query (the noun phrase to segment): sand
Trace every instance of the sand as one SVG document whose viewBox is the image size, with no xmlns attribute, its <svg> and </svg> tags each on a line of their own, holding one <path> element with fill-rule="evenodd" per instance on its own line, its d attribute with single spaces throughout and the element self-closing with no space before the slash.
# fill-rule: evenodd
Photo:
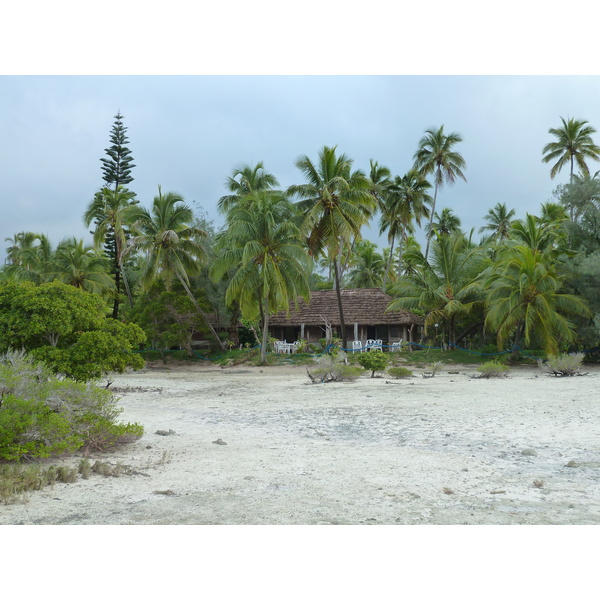
<svg viewBox="0 0 600 600">
<path fill-rule="evenodd" d="M 588 367 L 586 376 L 554 378 L 535 368 L 513 368 L 507 379 L 474 379 L 475 367 L 447 368 L 433 378 L 423 378 L 419 370 L 408 380 L 362 377 L 354 382 L 312 385 L 303 367 L 222 367 L 201 363 L 167 366 L 160 364 L 117 377 L 113 385 L 119 392 L 123 420 L 141 422 L 147 431 L 140 440 L 113 453 L 91 455 L 90 460 L 127 465 L 132 473 L 110 478 L 98 474 L 30 494 L 26 502 L 0 507 L 0 524 L 116 525 L 121 524 L 255 525 L 578 524 L 600 524 L 600 441 L 598 437 L 600 369 Z M 57 461 L 66 465 L 78 464 L 81 456 Z"/>
</svg>

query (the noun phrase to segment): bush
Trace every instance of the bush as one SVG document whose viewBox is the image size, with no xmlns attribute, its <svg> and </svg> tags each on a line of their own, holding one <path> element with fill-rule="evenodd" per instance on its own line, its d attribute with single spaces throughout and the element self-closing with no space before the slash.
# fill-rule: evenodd
<svg viewBox="0 0 600 600">
<path fill-rule="evenodd" d="M 582 364 L 585 355 L 582 353 L 574 353 L 572 354 L 565 354 L 553 357 L 549 357 L 546 362 L 538 361 L 538 364 L 542 369 L 550 374 L 557 376 L 572 376 L 580 374 Z"/>
<path fill-rule="evenodd" d="M 341 382 L 342 381 L 352 381 L 358 378 L 363 373 L 363 369 L 346 364 L 346 354 L 343 350 L 339 349 L 335 354 L 325 354 L 313 360 L 318 365 L 316 369 L 310 370 L 307 366 L 307 374 L 313 383 Z"/>
<path fill-rule="evenodd" d="M 389 375 L 396 379 L 403 378 L 411 377 L 413 373 L 410 369 L 403 367 L 390 367 L 387 371 Z"/>
<path fill-rule="evenodd" d="M 88 383 L 80 383 L 67 379 L 62 379 L 51 373 L 47 367 L 34 361 L 23 353 L 10 352 L 0 358 L 0 460 L 14 461 L 23 458 L 43 458 L 72 453 L 78 450 L 106 450 L 116 445 L 135 441 L 144 433 L 140 424 L 117 423 L 117 418 L 122 409 L 118 408 L 116 397 L 109 391 Z"/>
<path fill-rule="evenodd" d="M 480 378 L 499 378 L 507 376 L 507 372 L 509 371 L 509 367 L 507 365 L 500 363 L 496 361 L 489 361 L 479 366 L 477 370 L 480 374 Z"/>
<path fill-rule="evenodd" d="M 380 351 L 370 351 L 365 353 L 361 353 L 358 358 L 358 362 L 364 369 L 372 371 L 371 377 L 375 377 L 375 372 L 384 371 L 390 361 L 389 356 Z"/>
</svg>

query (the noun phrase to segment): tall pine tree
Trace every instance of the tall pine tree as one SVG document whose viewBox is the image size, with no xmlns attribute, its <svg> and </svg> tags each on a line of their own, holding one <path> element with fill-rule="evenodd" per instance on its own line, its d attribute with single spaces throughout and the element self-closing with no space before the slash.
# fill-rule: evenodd
<svg viewBox="0 0 600 600">
<path fill-rule="evenodd" d="M 114 186 L 115 192 L 119 186 L 126 186 L 134 180 L 131 174 L 131 169 L 136 166 L 132 162 L 131 150 L 127 146 L 129 140 L 126 135 L 127 128 L 122 123 L 123 117 L 118 110 L 111 132 L 110 138 L 111 146 L 105 149 L 106 154 L 110 157 L 100 159 L 102 163 L 103 179 L 106 183 L 106 187 Z"/>
<path fill-rule="evenodd" d="M 103 228 L 104 250 L 112 265 L 112 271 L 115 281 L 116 292 L 113 307 L 113 319 L 118 317 L 120 301 L 119 295 L 122 291 L 124 283 L 129 302 L 133 303 L 121 260 L 124 249 L 124 241 L 128 236 L 128 231 L 119 227 L 119 231 L 115 233 L 114 224 L 115 214 L 126 207 L 120 205 L 123 196 L 127 196 L 126 205 L 137 204 L 134 193 L 129 191 L 126 186 L 134 180 L 131 174 L 133 158 L 130 150 L 127 146 L 129 140 L 126 134 L 127 128 L 122 124 L 123 117 L 118 110 L 110 135 L 111 146 L 105 149 L 108 158 L 101 158 L 104 185 L 102 190 L 97 193 L 86 214 L 86 221 L 95 212 L 94 222 L 97 230 Z M 113 222 L 106 228 L 106 220 Z"/>
</svg>

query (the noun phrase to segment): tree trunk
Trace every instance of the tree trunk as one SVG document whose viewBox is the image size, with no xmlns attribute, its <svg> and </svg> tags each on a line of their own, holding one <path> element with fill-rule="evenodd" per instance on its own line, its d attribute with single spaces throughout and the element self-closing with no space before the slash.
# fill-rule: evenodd
<svg viewBox="0 0 600 600">
<path fill-rule="evenodd" d="M 468 327 L 456 337 L 456 339 L 455 344 L 456 344 L 460 343 L 463 339 L 473 331 L 477 330 L 478 328 L 482 326 L 485 322 L 484 320 L 481 320 Z"/>
<path fill-rule="evenodd" d="M 188 296 L 194 305 L 196 309 L 201 315 L 208 326 L 215 339 L 218 343 L 222 351 L 226 351 L 225 345 L 220 339 L 211 324 L 208 320 L 207 316 L 201 308 L 192 293 L 190 289 L 179 273 L 177 273 L 177 277 L 184 288 Z"/>
<path fill-rule="evenodd" d="M 427 261 L 430 243 L 433 232 L 432 229 L 432 224 L 434 216 L 436 203 L 437 194 L 438 188 L 438 184 L 436 180 L 436 184 L 434 192 L 434 196 L 431 211 L 429 223 L 429 231 L 427 235 L 427 241 L 425 255 L 425 260 Z"/>
<path fill-rule="evenodd" d="M 112 318 L 116 320 L 118 319 L 118 315 L 120 302 L 119 298 L 120 284 L 120 270 L 117 265 L 115 273 L 115 288 L 116 288 L 114 304 L 113 305 L 113 311 Z"/>
<path fill-rule="evenodd" d="M 262 336 L 261 353 L 261 365 L 266 365 L 266 352 L 268 341 L 268 329 L 269 315 L 268 296 L 264 300 L 264 320 Z"/>
<path fill-rule="evenodd" d="M 391 241 L 390 249 L 390 253 L 389 255 L 385 273 L 384 275 L 383 286 L 382 291 L 386 291 L 387 280 L 388 278 L 389 272 L 393 258 L 393 251 L 395 239 L 395 235 Z"/>
<path fill-rule="evenodd" d="M 347 349 L 347 337 L 345 324 L 343 310 L 339 277 L 339 274 L 337 260 L 334 256 L 333 262 L 336 285 L 336 290 L 340 320 L 340 325 L 342 340 L 342 347 Z"/>
</svg>

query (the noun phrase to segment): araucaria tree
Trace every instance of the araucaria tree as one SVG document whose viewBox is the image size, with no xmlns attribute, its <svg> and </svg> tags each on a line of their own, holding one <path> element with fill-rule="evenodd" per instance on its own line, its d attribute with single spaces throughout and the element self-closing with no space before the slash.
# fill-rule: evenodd
<svg viewBox="0 0 600 600">
<path fill-rule="evenodd" d="M 359 170 L 351 171 L 353 161 L 344 154 L 336 155 L 336 147 L 324 147 L 319 153 L 317 162 L 313 163 L 308 156 L 303 155 L 295 163 L 307 180 L 305 184 L 293 185 L 288 188 L 288 194 L 299 199 L 297 206 L 303 217 L 299 232 L 306 240 L 310 256 L 317 258 L 325 254 L 332 263 L 340 318 L 341 335 L 343 347 L 347 348 L 347 337 L 341 295 L 341 279 L 339 257 L 348 249 L 353 242 L 361 239 L 361 227 L 368 222 L 376 207 L 376 201 L 373 194 L 371 181 Z"/>
<path fill-rule="evenodd" d="M 117 190 L 119 186 L 126 186 L 134 180 L 131 174 L 131 170 L 135 166 L 132 162 L 131 150 L 127 147 L 129 140 L 126 135 L 127 128 L 122 123 L 123 116 L 118 111 L 111 132 L 110 137 L 111 147 L 104 149 L 109 158 L 101 158 L 103 175 L 103 179 L 107 187 Z"/>
<path fill-rule="evenodd" d="M 231 272 L 225 300 L 228 305 L 238 302 L 243 316 L 250 320 L 262 319 L 261 363 L 265 364 L 268 338 L 269 315 L 282 310 L 289 311 L 290 304 L 301 296 L 308 300 L 309 292 L 308 280 L 309 262 L 308 257 L 299 237 L 294 208 L 280 191 L 264 190 L 249 195 L 230 209 L 227 215 L 227 229 L 219 238 L 217 245 L 217 259 L 210 272 L 214 280 L 220 280 L 227 272 Z"/>
<path fill-rule="evenodd" d="M 452 149 L 454 145 L 462 141 L 462 136 L 458 133 L 444 134 L 444 125 L 436 130 L 427 130 L 419 142 L 419 146 L 414 156 L 415 163 L 414 168 L 419 170 L 424 177 L 432 173 L 434 177 L 434 195 L 430 213 L 430 218 L 425 255 L 426 261 L 428 256 L 430 243 L 433 234 L 432 221 L 435 214 L 436 202 L 438 190 L 446 183 L 454 184 L 458 176 L 466 181 L 463 171 L 467 165 L 461 154 Z"/>
<path fill-rule="evenodd" d="M 129 191 L 127 187 L 133 180 L 131 173 L 134 166 L 131 151 L 127 145 L 129 140 L 126 134 L 127 128 L 122 124 L 123 117 L 118 111 L 110 135 L 111 147 L 104 149 L 109 158 L 101 158 L 104 185 L 101 191 L 97 192 L 84 216 L 84 221 L 87 227 L 93 220 L 95 225 L 94 240 L 96 244 L 103 244 L 105 253 L 111 262 L 115 285 L 115 297 L 113 305 L 113 319 L 118 317 L 120 300 L 119 296 L 123 284 L 131 307 L 133 303 L 122 261 L 127 238 L 129 234 L 119 213 L 126 207 L 137 203 L 134 192 Z"/>
</svg>

